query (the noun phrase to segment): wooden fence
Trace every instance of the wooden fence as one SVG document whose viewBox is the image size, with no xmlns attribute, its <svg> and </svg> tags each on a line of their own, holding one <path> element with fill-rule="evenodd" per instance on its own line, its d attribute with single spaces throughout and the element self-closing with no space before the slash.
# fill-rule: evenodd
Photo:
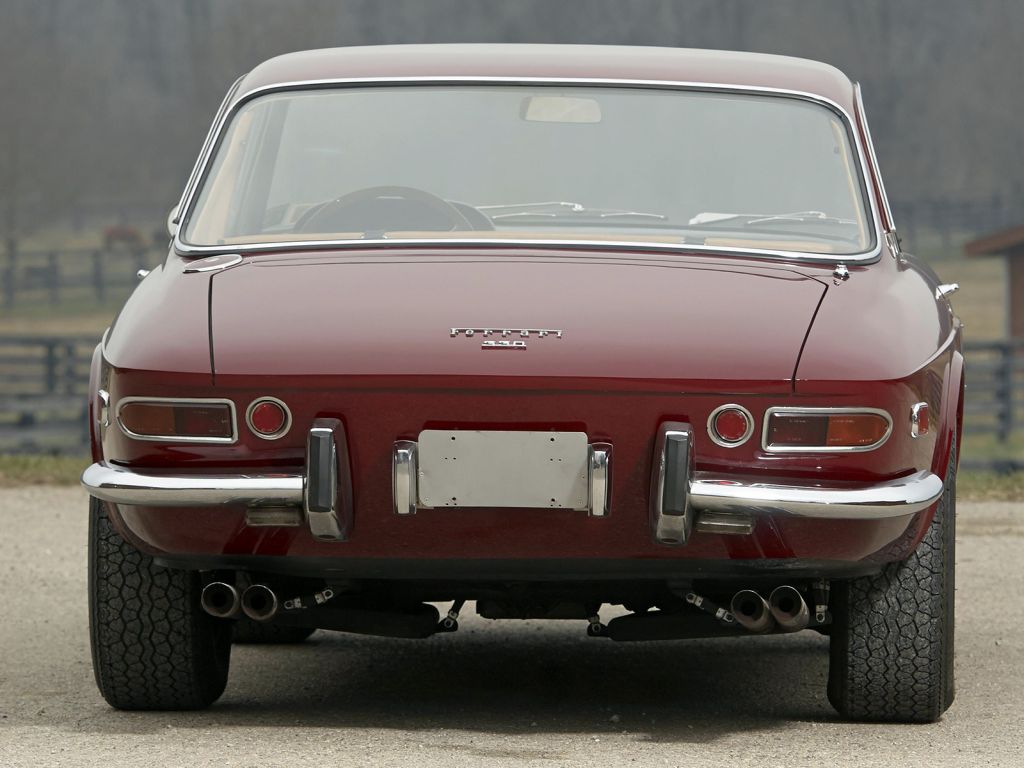
<svg viewBox="0 0 1024 768">
<path fill-rule="evenodd" d="M 20 250 L 9 242 L 0 261 L 0 310 L 17 310 L 37 306 L 84 308 L 122 302 L 137 282 L 136 271 L 151 268 L 160 261 L 163 253 L 148 247 L 123 247 L 71 250 Z"/>
<path fill-rule="evenodd" d="M 1024 338 L 989 342 L 969 342 L 965 344 L 966 374 L 966 387 L 964 429 L 966 435 L 993 435 L 997 444 L 996 456 L 973 457 L 968 452 L 963 459 L 966 466 L 1004 471 L 1024 470 L 1024 456 L 1019 455 L 1024 441 Z"/>
<path fill-rule="evenodd" d="M 0 336 L 0 453 L 85 453 L 88 447 L 87 396 L 89 371 L 93 350 L 98 340 L 91 336 Z"/>
</svg>

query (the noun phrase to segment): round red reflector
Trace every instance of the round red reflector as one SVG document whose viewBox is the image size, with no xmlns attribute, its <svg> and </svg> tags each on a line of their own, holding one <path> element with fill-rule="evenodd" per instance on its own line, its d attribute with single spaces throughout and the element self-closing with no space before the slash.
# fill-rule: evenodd
<svg viewBox="0 0 1024 768">
<path fill-rule="evenodd" d="M 753 423 L 751 415 L 744 408 L 737 406 L 723 406 L 714 412 L 709 422 L 709 432 L 714 442 L 720 445 L 735 446 L 745 442 L 750 436 L 753 430 Z"/>
<path fill-rule="evenodd" d="M 248 415 L 248 422 L 253 431 L 261 436 L 277 436 L 286 429 L 288 421 L 288 414 L 283 404 L 273 400 L 259 400 L 250 407 Z"/>
</svg>

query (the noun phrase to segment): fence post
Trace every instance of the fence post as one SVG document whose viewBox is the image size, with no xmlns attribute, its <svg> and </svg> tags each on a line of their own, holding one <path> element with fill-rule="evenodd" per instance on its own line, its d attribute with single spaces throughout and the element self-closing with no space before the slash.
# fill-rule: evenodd
<svg viewBox="0 0 1024 768">
<path fill-rule="evenodd" d="M 14 237 L 9 237 L 6 244 L 7 262 L 4 275 L 4 301 L 5 307 L 9 309 L 13 307 L 16 295 L 16 277 L 17 255 L 17 246 Z"/>
<path fill-rule="evenodd" d="M 1005 343 L 999 346 L 1000 357 L 997 372 L 997 383 L 995 395 L 998 401 L 997 414 L 997 438 L 999 442 L 1005 444 L 1013 430 L 1014 407 L 1013 376 L 1015 349 L 1011 344 Z"/>
<path fill-rule="evenodd" d="M 104 275 L 103 254 L 100 250 L 96 250 L 91 253 L 92 261 L 92 275 L 94 294 L 99 303 L 105 302 L 105 286 Z"/>
<path fill-rule="evenodd" d="M 903 225 L 903 233 L 909 249 L 913 250 L 917 248 L 916 207 L 908 204 L 900 215 Z"/>
<path fill-rule="evenodd" d="M 940 232 L 942 253 L 946 255 L 950 254 L 952 237 L 951 234 L 951 223 L 950 219 L 952 211 L 950 204 L 944 200 L 933 202 L 935 209 L 935 214 L 939 221 L 938 225 Z"/>
<path fill-rule="evenodd" d="M 45 358 L 45 388 L 47 394 L 55 394 L 57 383 L 57 364 L 56 341 L 52 340 L 48 340 L 44 342 L 46 351 Z"/>
<path fill-rule="evenodd" d="M 47 257 L 47 274 L 49 282 L 49 297 L 51 305 L 55 305 L 59 303 L 60 299 L 60 273 L 58 257 L 56 252 L 50 251 Z"/>
<path fill-rule="evenodd" d="M 74 394 L 75 390 L 75 342 L 66 342 L 63 346 L 63 367 L 62 376 L 64 384 L 64 393 L 68 395 Z"/>
</svg>

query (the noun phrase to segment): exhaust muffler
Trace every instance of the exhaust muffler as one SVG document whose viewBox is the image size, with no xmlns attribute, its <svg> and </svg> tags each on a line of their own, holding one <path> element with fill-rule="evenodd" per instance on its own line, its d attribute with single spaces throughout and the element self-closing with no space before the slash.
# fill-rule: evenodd
<svg viewBox="0 0 1024 768">
<path fill-rule="evenodd" d="M 206 613 L 217 618 L 236 618 L 240 612 L 240 596 L 235 586 L 222 582 L 212 582 L 204 587 L 201 594 L 201 606 Z"/>
<path fill-rule="evenodd" d="M 278 613 L 279 601 L 273 590 L 262 584 L 256 584 L 248 587 L 241 596 L 241 609 L 248 618 L 258 622 L 269 621 Z"/>
<path fill-rule="evenodd" d="M 807 605 L 801 593 L 792 586 L 781 586 L 774 589 L 769 596 L 768 604 L 773 618 L 783 631 L 792 632 L 803 630 L 809 625 L 810 613 Z"/>
<path fill-rule="evenodd" d="M 737 623 L 749 631 L 759 633 L 770 631 L 774 625 L 773 617 L 768 604 L 758 592 L 751 590 L 743 590 L 736 592 L 731 601 L 730 610 Z"/>
</svg>

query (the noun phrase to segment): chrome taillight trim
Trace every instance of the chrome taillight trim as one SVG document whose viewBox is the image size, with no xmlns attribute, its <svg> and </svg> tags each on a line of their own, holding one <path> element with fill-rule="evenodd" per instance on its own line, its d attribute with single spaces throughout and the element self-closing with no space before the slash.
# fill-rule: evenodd
<svg viewBox="0 0 1024 768">
<path fill-rule="evenodd" d="M 794 407 L 783 406 L 766 408 L 763 421 L 761 447 L 764 452 L 777 454 L 782 453 L 852 453 L 872 451 L 882 446 L 889 438 L 893 431 L 893 420 L 890 414 L 882 409 L 867 407 Z M 868 446 L 772 446 L 767 442 L 771 417 L 776 414 L 810 415 L 874 414 L 883 417 L 887 424 L 887 429 L 881 439 Z"/>
<path fill-rule="evenodd" d="M 273 84 L 252 89 L 237 96 L 215 119 L 216 128 L 205 145 L 180 203 L 178 228 L 172 243 L 175 252 L 185 257 L 227 252 L 254 253 L 295 249 L 347 249 L 413 247 L 448 248 L 456 246 L 493 247 L 569 248 L 608 251 L 629 251 L 680 253 L 690 252 L 780 258 L 801 262 L 834 264 L 839 259 L 848 263 L 871 263 L 880 257 L 885 234 L 882 211 L 872 187 L 872 175 L 868 149 L 854 116 L 841 104 L 823 95 L 793 89 L 721 83 L 620 78 L 599 78 L 429 75 L 420 76 L 312 79 Z M 852 254 L 829 254 L 778 249 L 730 248 L 692 244 L 681 245 L 644 242 L 504 239 L 379 239 L 292 241 L 269 243 L 234 244 L 230 246 L 188 244 L 182 236 L 227 125 L 240 108 L 257 97 L 273 93 L 330 88 L 418 85 L 469 85 L 491 84 L 581 87 L 610 87 L 672 90 L 790 98 L 817 104 L 835 113 L 844 124 L 858 162 L 859 180 L 874 241 L 871 250 Z"/>
<path fill-rule="evenodd" d="M 177 398 L 132 396 L 119 399 L 116 408 L 115 419 L 121 431 L 128 437 L 132 439 L 149 442 L 234 444 L 238 438 L 238 432 L 236 408 L 232 400 L 224 398 Z M 148 435 L 136 433 L 126 427 L 123 422 L 121 416 L 122 409 L 127 405 L 140 402 L 145 403 L 192 405 L 227 405 L 230 411 L 231 427 L 231 437 L 191 437 Z"/>
<path fill-rule="evenodd" d="M 707 429 L 708 435 L 712 442 L 721 447 L 730 448 L 740 447 L 748 441 L 755 431 L 755 420 L 750 410 L 743 406 L 735 403 L 729 403 L 717 407 L 710 414 L 707 421 Z M 714 421 L 718 414 L 725 410 L 737 410 L 743 413 L 747 420 L 747 428 L 742 437 L 736 441 L 728 441 L 720 436 L 714 426 Z"/>
<path fill-rule="evenodd" d="M 257 437 L 266 440 L 275 440 L 280 438 L 288 433 L 292 425 L 293 421 L 291 412 L 287 404 L 278 398 L 271 396 L 259 396 L 252 401 L 247 407 L 245 417 L 247 426 L 252 434 Z M 273 433 L 268 434 L 262 433 L 255 428 L 251 420 L 252 412 L 257 406 L 264 402 L 271 402 L 281 407 L 285 415 L 285 422 L 281 429 Z"/>
</svg>

